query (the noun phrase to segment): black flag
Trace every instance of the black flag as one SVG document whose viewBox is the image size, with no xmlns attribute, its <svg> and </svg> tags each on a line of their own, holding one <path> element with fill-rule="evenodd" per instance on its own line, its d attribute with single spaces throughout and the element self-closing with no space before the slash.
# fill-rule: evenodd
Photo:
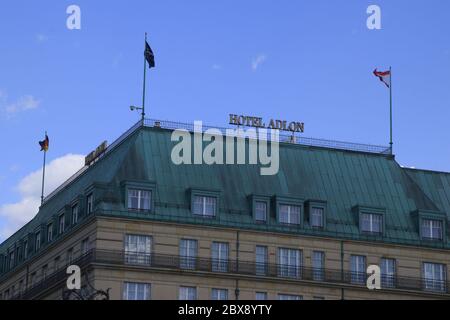
<svg viewBox="0 0 450 320">
<path fill-rule="evenodd" d="M 145 52 L 144 54 L 147 61 L 149 65 L 149 68 L 155 67 L 155 63 L 154 56 L 153 52 L 151 48 L 147 42 L 146 40 L 146 45 Z"/>
</svg>

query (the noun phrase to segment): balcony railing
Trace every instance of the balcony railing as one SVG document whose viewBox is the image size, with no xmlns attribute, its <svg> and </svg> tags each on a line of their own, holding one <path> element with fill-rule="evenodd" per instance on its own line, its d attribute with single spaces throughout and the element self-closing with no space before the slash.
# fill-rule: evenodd
<svg viewBox="0 0 450 320">
<path fill-rule="evenodd" d="M 175 270 L 182 272 L 198 272 L 218 274 L 233 276 L 246 276 L 258 278 L 275 278 L 281 281 L 294 281 L 341 286 L 350 286 L 366 288 L 367 275 L 363 273 L 354 273 L 347 271 L 314 268 L 266 263 L 259 263 L 247 261 L 223 260 L 197 257 L 195 258 L 176 255 L 128 253 L 118 251 L 92 250 L 70 264 L 80 265 L 82 270 L 94 264 L 145 269 Z M 444 295 L 450 294 L 448 282 L 428 279 L 408 277 L 382 277 L 381 289 L 410 291 Z M 31 299 L 38 296 L 45 290 L 61 284 L 69 277 L 63 268 L 38 283 L 20 295 L 16 296 L 12 299 Z"/>
</svg>

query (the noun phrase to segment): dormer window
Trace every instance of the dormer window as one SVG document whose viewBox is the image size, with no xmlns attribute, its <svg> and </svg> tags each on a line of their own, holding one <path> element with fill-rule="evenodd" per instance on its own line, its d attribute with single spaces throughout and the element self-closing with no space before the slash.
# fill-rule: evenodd
<svg viewBox="0 0 450 320">
<path fill-rule="evenodd" d="M 137 210 L 150 210 L 151 208 L 151 191 L 146 190 L 134 189 L 129 189 L 128 192 L 128 209 Z"/>
<path fill-rule="evenodd" d="M 310 223 L 313 228 L 323 228 L 324 226 L 324 208 L 317 207 L 313 207 L 311 208 L 310 217 Z"/>
<path fill-rule="evenodd" d="M 421 220 L 421 232 L 422 236 L 424 239 L 435 240 L 442 240 L 443 238 L 443 225 L 442 220 L 427 219 L 425 218 Z"/>
<path fill-rule="evenodd" d="M 265 201 L 256 201 L 255 204 L 255 220 L 258 222 L 263 223 L 267 221 L 267 202 Z"/>
<path fill-rule="evenodd" d="M 193 201 L 193 214 L 208 217 L 214 217 L 216 213 L 217 199 L 216 197 L 207 196 L 195 195 Z"/>
<path fill-rule="evenodd" d="M 383 226 L 383 216 L 379 214 L 367 213 L 361 213 L 360 218 L 361 219 L 360 224 L 360 228 L 362 232 L 378 234 L 381 234 L 383 231 L 382 224 Z"/>
<path fill-rule="evenodd" d="M 71 210 L 72 212 L 72 225 L 73 225 L 77 224 L 78 220 L 78 204 L 74 204 L 76 205 L 73 205 Z"/>
<path fill-rule="evenodd" d="M 279 210 L 279 222 L 281 223 L 288 224 L 292 224 L 296 225 L 300 224 L 300 214 L 301 210 L 300 206 L 292 205 L 287 205 L 281 204 Z"/>
<path fill-rule="evenodd" d="M 41 245 L 41 233 L 39 230 L 37 233 L 36 231 L 35 238 L 35 250 L 36 252 L 40 249 Z"/>
</svg>

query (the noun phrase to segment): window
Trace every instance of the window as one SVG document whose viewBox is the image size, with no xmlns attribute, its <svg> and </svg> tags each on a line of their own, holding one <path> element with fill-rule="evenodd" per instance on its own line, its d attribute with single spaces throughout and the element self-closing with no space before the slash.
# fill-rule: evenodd
<svg viewBox="0 0 450 320">
<path fill-rule="evenodd" d="M 125 242 L 125 262 L 128 264 L 142 264 L 149 265 L 150 263 L 152 239 L 150 236 L 135 235 L 126 235 Z"/>
<path fill-rule="evenodd" d="M 151 191 L 146 190 L 130 189 L 128 191 L 128 209 L 137 210 L 150 210 L 151 208 Z"/>
<path fill-rule="evenodd" d="M 263 201 L 256 201 L 255 204 L 255 220 L 258 222 L 266 222 L 267 220 L 267 202 Z"/>
<path fill-rule="evenodd" d="M 53 225 L 51 222 L 49 225 L 48 223 L 47 230 L 47 242 L 51 242 L 53 239 Z"/>
<path fill-rule="evenodd" d="M 28 242 L 26 239 L 23 244 L 23 248 L 24 252 L 23 253 L 24 259 L 27 259 L 28 255 Z"/>
<path fill-rule="evenodd" d="M 366 257 L 364 256 L 356 255 L 352 255 L 351 258 L 351 282 L 357 284 L 362 284 L 365 282 L 366 276 Z"/>
<path fill-rule="evenodd" d="M 423 219 L 421 221 L 421 230 L 422 236 L 424 239 L 437 240 L 442 240 L 443 238 L 443 225 L 441 220 Z"/>
<path fill-rule="evenodd" d="M 313 251 L 312 263 L 313 265 L 313 280 L 318 281 L 323 281 L 324 279 L 324 264 L 325 256 L 324 252 L 320 251 Z"/>
<path fill-rule="evenodd" d="M 150 300 L 151 292 L 151 285 L 146 283 L 139 283 L 125 282 L 124 284 L 123 295 L 123 299 L 126 300 Z"/>
<path fill-rule="evenodd" d="M 185 287 L 183 286 L 179 288 L 179 300 L 196 300 L 197 298 L 197 291 L 196 287 Z"/>
<path fill-rule="evenodd" d="M 375 233 L 382 233 L 382 215 L 378 214 L 363 213 L 360 215 L 361 221 L 360 227 L 362 232 Z"/>
<path fill-rule="evenodd" d="M 228 290 L 226 289 L 219 289 L 213 288 L 211 294 L 211 299 L 214 300 L 228 300 Z"/>
<path fill-rule="evenodd" d="M 256 292 L 255 297 L 256 300 L 267 300 L 267 292 Z"/>
<path fill-rule="evenodd" d="M 206 217 L 214 217 L 216 213 L 217 197 L 201 196 L 196 195 L 195 197 L 194 195 L 193 206 L 193 214 L 198 215 L 200 215 Z"/>
<path fill-rule="evenodd" d="M 89 238 L 85 238 L 87 239 L 82 240 L 81 245 L 81 253 L 82 255 L 87 253 L 89 250 L 90 249 L 89 244 Z"/>
<path fill-rule="evenodd" d="M 67 260 L 68 264 L 71 264 L 73 260 L 73 248 L 71 248 L 67 250 Z"/>
<path fill-rule="evenodd" d="M 278 262 L 279 266 L 278 271 L 280 277 L 286 277 L 299 278 L 301 274 L 301 269 L 302 253 L 300 250 L 296 249 L 278 248 Z"/>
<path fill-rule="evenodd" d="M 41 233 L 39 230 L 37 233 L 36 231 L 35 238 L 35 250 L 36 252 L 40 249 L 41 245 Z"/>
<path fill-rule="evenodd" d="M 75 225 L 78 221 L 78 204 L 74 204 L 76 205 L 72 206 L 72 225 Z"/>
<path fill-rule="evenodd" d="M 229 248 L 228 243 L 217 242 L 213 242 L 212 245 L 212 271 L 217 272 L 227 272 L 228 268 L 228 258 Z"/>
<path fill-rule="evenodd" d="M 30 274 L 30 286 L 33 286 L 35 284 L 36 278 L 36 272 L 34 272 Z"/>
<path fill-rule="evenodd" d="M 15 255 L 14 251 L 11 251 L 9 254 L 9 269 L 12 269 L 14 267 L 15 261 Z"/>
<path fill-rule="evenodd" d="M 283 294 L 278 294 L 278 300 L 303 300 L 303 297 L 299 295 Z"/>
<path fill-rule="evenodd" d="M 55 271 L 59 270 L 60 266 L 60 256 L 57 256 L 54 260 L 54 269 Z"/>
<path fill-rule="evenodd" d="M 323 228 L 324 226 L 324 209 L 322 208 L 317 207 L 313 207 L 311 208 L 310 219 L 310 223 L 313 228 Z"/>
<path fill-rule="evenodd" d="M 59 228 L 58 229 L 58 233 L 60 234 L 64 233 L 65 229 L 65 219 L 64 214 L 61 214 L 58 219 L 58 224 Z"/>
<path fill-rule="evenodd" d="M 9 289 L 5 291 L 4 296 L 4 300 L 8 300 L 9 298 L 9 293 L 10 293 Z"/>
<path fill-rule="evenodd" d="M 22 280 L 19 281 L 18 293 L 21 295 L 23 293 L 24 285 L 23 287 L 24 281 Z"/>
<path fill-rule="evenodd" d="M 44 265 L 42 268 L 42 278 L 44 281 L 47 277 L 48 275 L 48 265 Z"/>
<path fill-rule="evenodd" d="M 93 211 L 93 194 L 91 193 L 87 196 L 86 203 L 86 211 L 87 215 L 91 214 Z"/>
<path fill-rule="evenodd" d="M 394 288 L 395 286 L 396 263 L 395 259 L 383 258 L 382 257 L 380 265 L 381 271 L 381 284 L 382 288 Z"/>
<path fill-rule="evenodd" d="M 197 240 L 187 239 L 182 239 L 180 242 L 180 268 L 185 269 L 194 269 L 196 268 L 197 246 Z"/>
<path fill-rule="evenodd" d="M 268 250 L 266 246 L 256 246 L 256 274 L 259 275 L 266 275 L 267 273 L 268 254 Z"/>
<path fill-rule="evenodd" d="M 279 208 L 279 223 L 299 225 L 300 221 L 300 206 L 290 205 L 280 205 Z"/>
<path fill-rule="evenodd" d="M 424 286 L 426 290 L 442 292 L 446 292 L 446 267 L 444 264 L 432 263 L 423 263 L 423 270 Z"/>
</svg>

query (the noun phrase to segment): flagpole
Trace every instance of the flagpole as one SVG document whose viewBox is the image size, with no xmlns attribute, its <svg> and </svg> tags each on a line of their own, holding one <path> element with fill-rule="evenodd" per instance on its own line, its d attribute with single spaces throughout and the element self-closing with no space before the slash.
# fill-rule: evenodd
<svg viewBox="0 0 450 320">
<path fill-rule="evenodd" d="M 42 184 L 41 195 L 41 205 L 43 204 L 44 198 L 44 192 L 45 174 L 46 158 L 46 154 L 47 150 L 44 149 L 43 166 Z M 47 136 L 47 132 L 46 131 L 45 136 Z"/>
<path fill-rule="evenodd" d="M 389 85 L 390 91 L 390 144 L 391 154 L 393 154 L 393 117 L 392 98 L 392 69 L 390 66 L 390 87 Z"/>
<path fill-rule="evenodd" d="M 147 33 L 145 33 L 144 52 L 144 70 L 143 89 L 143 93 L 142 112 L 141 114 L 142 118 L 142 124 L 144 124 L 145 114 L 145 105 L 146 87 L 146 59 L 145 54 L 147 39 Z"/>
</svg>

